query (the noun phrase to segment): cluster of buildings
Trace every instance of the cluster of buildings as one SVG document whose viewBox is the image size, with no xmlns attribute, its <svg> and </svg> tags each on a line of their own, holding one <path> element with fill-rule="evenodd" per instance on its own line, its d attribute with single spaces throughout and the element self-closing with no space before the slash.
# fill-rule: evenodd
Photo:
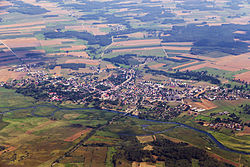
<svg viewBox="0 0 250 167">
<path fill-rule="evenodd" d="M 238 131 L 240 131 L 244 128 L 243 127 L 241 124 L 233 122 L 229 123 L 210 123 L 206 122 L 202 125 L 208 127 L 218 130 L 220 130 L 222 128 L 226 128 Z"/>
<path fill-rule="evenodd" d="M 193 81 L 187 82 L 176 79 L 170 79 L 162 81 L 150 81 L 146 80 L 133 69 L 122 68 L 112 69 L 112 75 L 102 80 L 98 79 L 99 71 L 92 73 L 84 73 L 74 72 L 70 74 L 71 78 L 68 78 L 51 75 L 43 71 L 29 72 L 30 77 L 21 80 L 5 83 L 1 83 L 1 85 L 13 88 L 25 89 L 29 89 L 30 94 L 32 97 L 32 90 L 35 89 L 36 97 L 40 95 L 43 100 L 60 102 L 67 101 L 79 104 L 88 104 L 94 102 L 98 105 L 97 107 L 113 109 L 118 109 L 124 111 L 130 111 L 133 109 L 134 114 L 144 115 L 147 111 L 149 115 L 153 115 L 157 117 L 166 118 L 177 116 L 182 112 L 187 110 L 191 111 L 190 104 L 184 104 L 183 99 L 198 99 L 203 98 L 211 101 L 221 99 L 234 100 L 238 98 L 249 98 L 249 92 L 242 90 L 236 90 L 223 88 L 216 86 L 194 86 Z M 174 102 L 180 104 L 175 107 L 170 107 L 166 104 L 169 102 Z M 26 69 L 23 67 L 17 67 L 15 70 Z M 198 110 L 192 110 L 193 112 L 198 112 Z M 204 109 L 200 109 L 202 112 Z M 215 126 L 221 126 L 220 124 Z"/>
</svg>

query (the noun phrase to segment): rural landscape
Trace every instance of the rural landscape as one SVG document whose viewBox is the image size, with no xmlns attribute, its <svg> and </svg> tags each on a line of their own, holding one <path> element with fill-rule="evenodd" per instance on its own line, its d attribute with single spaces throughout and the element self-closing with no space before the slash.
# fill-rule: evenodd
<svg viewBox="0 0 250 167">
<path fill-rule="evenodd" d="M 0 167 L 250 167 L 250 0 L 139 0 L 135 1 L 125 0 L 1 0 L 0 5 Z"/>
</svg>

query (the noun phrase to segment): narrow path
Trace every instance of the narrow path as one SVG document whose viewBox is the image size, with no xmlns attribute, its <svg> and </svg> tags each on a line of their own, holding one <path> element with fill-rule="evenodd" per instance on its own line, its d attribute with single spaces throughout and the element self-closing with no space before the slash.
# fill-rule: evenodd
<svg viewBox="0 0 250 167">
<path fill-rule="evenodd" d="M 112 39 L 112 43 L 106 47 L 103 51 L 101 55 L 101 59 L 104 55 L 106 50 L 110 48 L 114 42 L 113 36 L 110 38 Z"/>
<path fill-rule="evenodd" d="M 52 167 L 58 163 L 66 157 L 68 156 L 75 151 L 81 146 L 90 138 L 99 130 L 100 130 L 111 124 L 115 121 L 116 121 L 121 118 L 127 115 L 117 115 L 113 117 L 112 120 L 108 121 L 107 122 L 107 123 L 101 126 L 96 128 L 97 129 L 94 129 L 86 136 L 79 142 L 69 150 L 66 152 L 61 156 L 54 161 L 52 162 L 51 167 Z"/>
</svg>

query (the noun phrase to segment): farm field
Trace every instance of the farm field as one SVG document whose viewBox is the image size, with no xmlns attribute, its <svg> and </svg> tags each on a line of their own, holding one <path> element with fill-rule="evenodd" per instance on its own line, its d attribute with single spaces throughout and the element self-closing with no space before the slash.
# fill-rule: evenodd
<svg viewBox="0 0 250 167">
<path fill-rule="evenodd" d="M 112 161 L 112 156 L 116 151 L 116 147 L 124 142 L 120 136 L 135 135 L 142 144 L 152 142 L 155 137 L 151 136 L 152 132 L 158 131 L 166 135 L 167 139 L 176 142 L 184 141 L 196 146 L 203 148 L 214 148 L 210 152 L 215 155 L 220 155 L 224 161 L 234 164 L 239 164 L 237 154 L 231 153 L 227 153 L 215 147 L 213 142 L 203 135 L 175 125 L 168 124 L 164 125 L 154 122 L 150 122 L 133 118 L 123 118 L 115 123 L 95 132 L 94 129 L 99 126 L 104 124 L 111 118 L 118 114 L 95 110 L 83 110 L 77 109 L 71 110 L 69 105 L 57 106 L 50 104 L 38 103 L 34 103 L 32 98 L 26 98 L 6 89 L 1 89 L 0 93 L 1 97 L 6 97 L 6 94 L 17 100 L 11 101 L 6 99 L 5 102 L 10 102 L 1 104 L 1 110 L 7 109 L 1 121 L 1 125 L 5 124 L 0 131 L 1 137 L 0 139 L 1 145 L 7 148 L 5 152 L 1 152 L 1 164 L 12 165 L 17 164 L 23 166 L 42 165 L 51 164 L 56 158 L 61 156 L 74 145 L 89 134 L 93 132 L 93 136 L 86 141 L 84 146 L 80 147 L 70 154 L 72 156 L 63 158 L 58 165 L 75 164 L 81 164 L 104 165 Z M 248 158 L 242 155 L 242 163 L 249 163 Z M 12 110 L 17 104 L 26 108 Z M 224 144 L 230 146 L 231 141 L 229 140 Z M 51 112 L 55 111 L 60 108 L 62 110 L 55 112 L 52 116 Z M 236 140 L 245 140 L 245 137 Z M 220 140 L 220 135 L 215 134 Z M 12 157 L 12 161 L 6 161 Z M 128 165 L 131 163 L 123 161 Z M 46 154 L 49 150 L 50 155 Z M 31 153 L 36 156 L 30 156 Z M 16 134 L 12 134 L 13 130 Z M 12 155 L 16 155 L 14 159 Z M 144 148 L 149 150 L 149 147 Z M 20 97 L 22 101 L 18 100 Z M 102 156 L 106 154 L 108 156 Z M 194 133 L 196 137 L 194 138 Z"/>
</svg>

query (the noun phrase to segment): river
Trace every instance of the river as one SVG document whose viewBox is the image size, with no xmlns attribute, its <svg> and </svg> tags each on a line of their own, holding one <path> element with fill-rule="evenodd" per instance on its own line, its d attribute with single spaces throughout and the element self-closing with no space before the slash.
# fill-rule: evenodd
<svg viewBox="0 0 250 167">
<path fill-rule="evenodd" d="M 241 154 L 250 155 L 250 152 L 247 152 L 235 150 L 227 147 L 220 142 L 211 134 L 203 130 L 198 129 L 182 123 L 176 122 L 166 121 L 168 122 L 154 120 L 148 119 L 141 119 L 145 121 L 158 123 L 165 124 L 172 124 L 179 125 L 179 126 L 191 129 L 200 133 L 202 133 L 208 136 L 219 148 L 224 150 L 227 151 Z M 19 110 L 28 109 L 33 108 L 34 110 L 32 112 L 32 116 L 39 117 L 49 117 L 54 116 L 54 114 L 58 111 L 63 110 L 67 110 L 71 111 L 76 110 L 98 110 L 120 114 L 125 114 L 122 112 L 111 110 L 104 109 L 88 108 L 69 108 L 59 107 L 54 105 L 52 106 L 50 105 L 48 106 L 56 109 L 50 114 L 48 115 L 40 115 L 36 114 L 36 111 L 37 107 L 42 107 L 47 106 L 49 105 L 36 105 L 38 106 L 34 106 L 23 108 L 13 109 L 6 107 L 6 109 L 10 109 L 12 110 L 2 112 L 3 114 L 6 113 Z M 127 116 L 139 119 L 138 116 L 137 116 L 129 114 Z M 165 129 L 162 133 L 166 131 Z M 160 133 L 162 132 L 158 132 L 156 133 Z"/>
</svg>

